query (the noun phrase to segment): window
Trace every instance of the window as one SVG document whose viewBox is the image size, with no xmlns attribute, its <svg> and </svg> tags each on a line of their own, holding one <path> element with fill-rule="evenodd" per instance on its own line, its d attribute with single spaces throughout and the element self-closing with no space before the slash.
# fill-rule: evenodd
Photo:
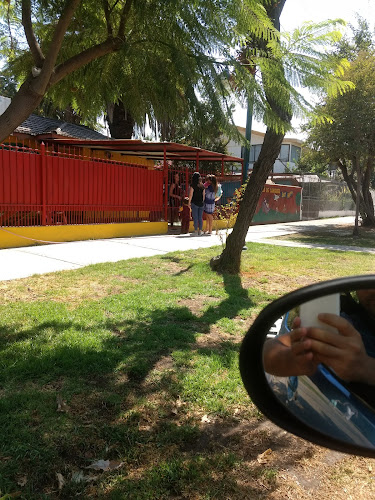
<svg viewBox="0 0 375 500">
<path fill-rule="evenodd" d="M 296 146 L 291 145 L 291 161 L 295 163 L 299 163 L 298 162 L 301 156 L 301 148 Z"/>
<path fill-rule="evenodd" d="M 258 159 L 262 145 L 252 145 L 250 151 L 250 163 L 254 163 Z"/>
<path fill-rule="evenodd" d="M 290 145 L 288 144 L 282 144 L 281 147 L 279 157 L 278 159 L 282 162 L 288 162 L 289 160 L 289 151 Z"/>
</svg>

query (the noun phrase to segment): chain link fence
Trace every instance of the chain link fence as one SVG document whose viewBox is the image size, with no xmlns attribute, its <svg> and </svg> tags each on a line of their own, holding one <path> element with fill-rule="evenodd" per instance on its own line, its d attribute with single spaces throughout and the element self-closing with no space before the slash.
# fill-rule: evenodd
<svg viewBox="0 0 375 500">
<path fill-rule="evenodd" d="M 353 201 L 349 190 L 345 181 L 341 181 L 322 179 L 317 175 L 309 175 L 307 174 L 296 177 L 299 184 L 303 189 L 302 194 L 302 220 L 308 220 L 329 217 L 351 215 L 355 215 L 355 205 Z"/>
</svg>

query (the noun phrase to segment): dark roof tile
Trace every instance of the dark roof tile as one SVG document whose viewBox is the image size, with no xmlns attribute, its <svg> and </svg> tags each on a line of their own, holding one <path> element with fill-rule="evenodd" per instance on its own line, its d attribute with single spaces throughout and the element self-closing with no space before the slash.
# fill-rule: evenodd
<svg viewBox="0 0 375 500">
<path fill-rule="evenodd" d="M 35 136 L 52 133 L 54 133 L 63 137 L 70 137 L 80 139 L 101 140 L 108 139 L 108 137 L 85 126 L 68 123 L 60 120 L 42 117 L 37 115 L 32 114 L 20 125 L 16 128 L 15 132 L 27 134 Z"/>
</svg>

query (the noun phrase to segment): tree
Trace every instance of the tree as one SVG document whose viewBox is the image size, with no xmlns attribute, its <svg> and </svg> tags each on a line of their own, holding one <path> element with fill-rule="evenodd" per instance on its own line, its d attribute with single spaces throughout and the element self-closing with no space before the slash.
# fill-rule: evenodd
<svg viewBox="0 0 375 500">
<path fill-rule="evenodd" d="M 277 157 L 286 132 L 291 129 L 291 121 L 293 114 L 303 112 L 311 114 L 312 108 L 292 85 L 306 87 L 312 90 L 325 89 L 331 96 L 343 91 L 351 84 L 337 78 L 336 72 L 342 70 L 346 62 L 335 58 L 328 52 L 322 50 L 322 45 L 332 45 L 341 36 L 339 32 L 331 30 L 338 21 L 333 23 L 326 22 L 315 25 L 305 24 L 291 35 L 285 33 L 284 38 L 278 38 L 265 45 L 263 41 L 251 39 L 247 58 L 250 68 L 259 67 L 264 101 L 266 106 L 263 118 L 267 128 L 262 147 L 246 187 L 232 233 L 228 237 L 225 248 L 221 254 L 211 260 L 211 267 L 218 272 L 238 273 L 240 270 L 241 256 L 247 232 L 255 212 L 260 195 Z M 268 5 L 267 11 L 276 28 L 279 28 L 279 20 L 285 1 L 275 1 Z"/>
<path fill-rule="evenodd" d="M 325 120 L 319 123 L 311 122 L 307 125 L 306 129 L 309 133 L 307 142 L 310 147 L 309 160 L 327 164 L 335 164 L 340 170 L 348 186 L 357 208 L 356 220 L 353 233 L 358 236 L 358 214 L 361 215 L 363 226 L 375 226 L 374 207 L 370 189 L 374 176 L 375 152 L 374 142 L 375 136 L 374 128 L 375 122 L 374 108 L 375 92 L 375 46 L 369 26 L 362 18 L 357 17 L 357 26 L 351 26 L 352 34 L 344 39 L 337 45 L 336 52 L 339 56 L 346 55 L 351 62 L 351 66 L 346 71 L 342 78 L 348 78 L 355 84 L 355 88 L 346 94 L 333 97 L 327 96 L 317 110 L 330 116 L 330 120 Z"/>
<path fill-rule="evenodd" d="M 307 142 L 314 153 L 313 155 L 322 162 L 335 164 L 339 167 L 352 195 L 353 201 L 357 202 L 363 225 L 375 227 L 374 207 L 370 189 L 374 174 L 375 156 L 375 52 L 359 52 L 344 76 L 352 80 L 355 85 L 355 89 L 333 98 L 327 98 L 325 103 L 318 109 L 331 117 L 331 121 L 325 121 L 318 124 L 310 124 Z M 357 233 L 357 223 L 353 232 Z"/>
<path fill-rule="evenodd" d="M 3 35 L 8 33 L 7 42 L 2 45 L 1 54 L 7 58 L 8 67 L 22 82 L 9 107 L 0 118 L 0 141 L 4 140 L 39 104 L 47 93 L 62 109 L 71 104 L 84 114 L 90 107 L 96 114 L 106 103 L 117 103 L 120 97 L 125 107 L 137 122 L 142 122 L 147 115 L 151 122 L 161 118 L 166 107 L 169 115 L 177 116 L 181 109 L 195 112 L 200 106 L 199 94 L 209 96 L 217 115 L 223 117 L 228 111 L 227 102 L 229 94 L 222 76 L 222 68 L 237 64 L 231 50 L 234 45 L 239 44 L 248 30 L 260 37 L 269 38 L 271 30 L 263 9 L 256 0 L 196 0 L 189 2 L 182 0 L 104 0 L 100 3 L 89 0 L 66 0 L 62 2 L 50 2 L 46 0 L 10 0 L 0 5 L 1 30 Z"/>
</svg>

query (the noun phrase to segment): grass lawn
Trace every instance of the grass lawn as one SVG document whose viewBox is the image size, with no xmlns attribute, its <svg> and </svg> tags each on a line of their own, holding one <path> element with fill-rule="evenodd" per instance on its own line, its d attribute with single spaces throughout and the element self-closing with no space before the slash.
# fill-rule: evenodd
<svg viewBox="0 0 375 500">
<path fill-rule="evenodd" d="M 208 260 L 219 252 L 217 248 L 92 266 L 79 270 L 63 272 L 0 283 L 0 499 L 106 498 L 111 499 L 239 499 L 284 498 L 289 487 L 281 473 L 286 463 L 296 463 L 318 455 L 313 446 L 285 433 L 276 435 L 249 400 L 242 387 L 238 371 L 238 350 L 243 335 L 261 308 L 282 293 L 319 280 L 352 274 L 374 272 L 374 257 L 366 254 L 279 247 L 249 243 L 247 252 L 243 252 L 243 271 L 241 276 L 220 276 L 210 272 Z M 272 446 L 274 450 L 272 461 L 259 459 L 259 455 Z M 300 491 L 294 498 L 304 498 Z"/>
<path fill-rule="evenodd" d="M 321 244 L 335 246 L 335 245 L 354 246 L 364 248 L 375 248 L 375 230 L 367 228 L 359 228 L 360 237 L 353 237 L 353 229 L 352 225 L 347 227 L 337 227 L 333 229 L 323 228 L 318 231 L 306 231 L 299 233 L 295 233 L 278 237 L 276 239 L 297 241 L 298 242 L 310 244 Z"/>
</svg>

